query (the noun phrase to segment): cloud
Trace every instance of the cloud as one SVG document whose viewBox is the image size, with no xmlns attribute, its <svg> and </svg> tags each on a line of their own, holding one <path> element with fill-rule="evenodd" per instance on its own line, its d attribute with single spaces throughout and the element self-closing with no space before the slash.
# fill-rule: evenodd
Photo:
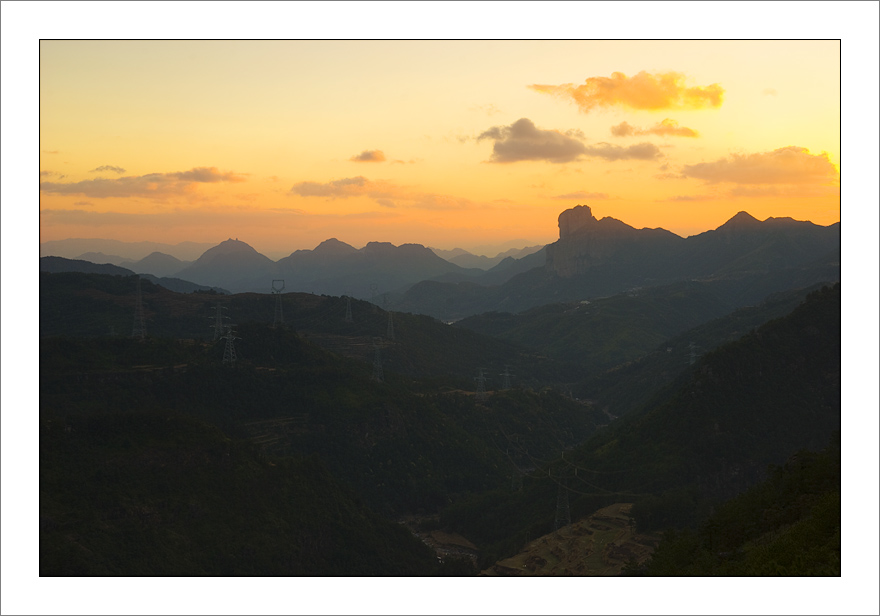
<svg viewBox="0 0 880 616">
<path fill-rule="evenodd" d="M 631 136 L 653 135 L 664 136 L 697 137 L 698 133 L 693 129 L 685 127 L 680 127 L 676 121 L 668 118 L 647 129 L 636 128 L 624 121 L 619 125 L 610 127 L 612 135 L 620 137 Z"/>
<path fill-rule="evenodd" d="M 77 201 L 72 205 L 79 206 L 91 206 L 94 204 L 88 201 Z"/>
<path fill-rule="evenodd" d="M 762 91 L 762 95 L 769 96 L 777 96 L 778 92 L 775 89 L 771 88 L 767 88 Z"/>
<path fill-rule="evenodd" d="M 40 179 L 46 179 L 55 177 L 59 180 L 64 178 L 66 176 L 54 171 L 46 170 L 40 170 Z"/>
<path fill-rule="evenodd" d="M 120 167 L 109 165 L 104 165 L 91 170 L 89 172 L 99 172 L 108 171 L 119 174 L 125 173 L 126 170 Z"/>
<path fill-rule="evenodd" d="M 664 200 L 662 201 L 675 202 L 697 202 L 702 201 L 715 200 L 717 197 L 710 195 L 679 195 Z"/>
<path fill-rule="evenodd" d="M 611 198 L 607 193 L 601 193 L 581 191 L 577 191 L 575 192 L 553 196 L 549 198 L 560 200 L 588 199 L 595 200 L 603 200 Z"/>
<path fill-rule="evenodd" d="M 714 162 L 685 165 L 681 173 L 687 177 L 705 180 L 711 183 L 724 182 L 739 184 L 827 184 L 839 181 L 839 173 L 831 162 L 827 153 L 812 155 L 806 147 L 789 146 L 768 152 L 749 154 L 734 154 L 729 158 L 720 159 Z"/>
<path fill-rule="evenodd" d="M 323 184 L 309 181 L 297 183 L 292 187 L 290 193 L 306 197 L 320 196 L 339 197 L 345 197 L 356 196 L 364 193 L 361 189 L 367 185 L 369 181 L 362 176 L 351 178 L 347 178 L 331 181 Z"/>
<path fill-rule="evenodd" d="M 586 153 L 586 147 L 579 139 L 581 135 L 577 132 L 562 133 L 555 130 L 538 129 L 529 118 L 521 118 L 509 126 L 495 126 L 481 133 L 477 138 L 478 142 L 483 139 L 494 140 L 493 151 L 489 162 L 505 163 L 529 160 L 540 160 L 556 163 L 571 162 Z"/>
<path fill-rule="evenodd" d="M 585 147 L 584 152 L 586 156 L 602 158 L 609 161 L 626 160 L 634 159 L 637 160 L 652 160 L 658 158 L 662 155 L 659 148 L 656 145 L 646 142 L 626 147 L 603 143 Z"/>
<path fill-rule="evenodd" d="M 384 162 L 386 159 L 384 153 L 379 150 L 366 150 L 359 154 L 351 157 L 350 160 L 356 162 Z"/>
<path fill-rule="evenodd" d="M 469 200 L 440 194 L 419 192 L 383 180 L 373 181 L 361 176 L 346 178 L 322 183 L 307 181 L 295 184 L 288 194 L 304 197 L 322 197 L 341 198 L 364 197 L 370 198 L 380 205 L 387 208 L 395 208 L 404 206 L 424 209 L 437 210 L 464 209 L 472 204 Z"/>
<path fill-rule="evenodd" d="M 724 90 L 718 83 L 707 86 L 686 87 L 684 74 L 676 72 L 652 74 L 643 71 L 630 78 L 619 72 L 612 73 L 611 77 L 591 77 L 586 79 L 584 84 L 576 86 L 572 84 L 551 85 L 533 84 L 526 87 L 538 92 L 550 94 L 576 103 L 581 112 L 587 113 L 597 108 L 618 106 L 641 110 L 682 109 L 697 109 L 705 107 L 720 107 L 723 100 Z"/>
<path fill-rule="evenodd" d="M 79 194 L 94 198 L 125 197 L 147 197 L 159 199 L 191 193 L 198 183 L 237 182 L 245 181 L 242 177 L 231 172 L 222 173 L 215 168 L 202 167 L 183 172 L 161 173 L 154 173 L 141 176 L 131 176 L 112 179 L 99 178 L 72 183 L 40 182 L 40 192 L 65 195 Z"/>
</svg>

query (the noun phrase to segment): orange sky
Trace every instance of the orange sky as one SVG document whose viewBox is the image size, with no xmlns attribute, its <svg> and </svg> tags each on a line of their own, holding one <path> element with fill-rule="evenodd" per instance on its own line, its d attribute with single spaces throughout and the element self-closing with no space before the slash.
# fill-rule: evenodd
<svg viewBox="0 0 880 616">
<path fill-rule="evenodd" d="M 372 240 L 466 249 L 518 239 L 534 244 L 555 241 L 559 211 L 587 203 L 598 217 L 612 216 L 636 227 L 663 227 L 686 237 L 718 226 L 742 209 L 761 219 L 783 215 L 827 225 L 840 220 L 840 42 L 832 41 L 46 41 L 40 47 L 40 240 L 95 237 L 129 240 L 218 242 L 235 236 L 275 259 L 333 236 L 358 247 Z"/>
</svg>

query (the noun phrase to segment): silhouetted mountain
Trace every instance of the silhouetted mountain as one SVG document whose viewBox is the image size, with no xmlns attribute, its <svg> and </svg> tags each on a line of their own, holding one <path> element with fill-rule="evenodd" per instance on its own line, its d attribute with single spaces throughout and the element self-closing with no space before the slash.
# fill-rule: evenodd
<svg viewBox="0 0 880 616">
<path fill-rule="evenodd" d="M 87 252 L 75 257 L 75 260 L 82 260 L 91 262 L 97 264 L 111 264 L 123 267 L 126 267 L 125 263 L 131 261 L 123 257 L 116 255 L 109 255 L 99 252 Z"/>
<path fill-rule="evenodd" d="M 158 277 L 169 277 L 174 275 L 188 266 L 191 262 L 182 261 L 170 255 L 159 252 L 154 252 L 146 257 L 127 266 L 128 267 L 138 273 L 145 274 L 151 274 Z"/>
<path fill-rule="evenodd" d="M 588 206 L 577 206 L 559 214 L 560 240 L 546 247 L 546 265 L 526 270 L 502 283 L 499 287 L 473 288 L 451 284 L 410 288 L 393 308 L 423 313 L 451 321 L 482 312 L 497 311 L 518 312 L 553 302 L 591 300 L 638 288 L 662 285 L 689 280 L 725 280 L 728 284 L 728 299 L 739 306 L 752 304 L 777 291 L 806 286 L 818 282 L 839 280 L 840 226 L 836 224 L 824 227 L 809 222 L 769 218 L 761 223 L 743 211 L 714 231 L 683 238 L 662 229 L 636 229 L 610 216 L 597 221 Z"/>
<path fill-rule="evenodd" d="M 443 251 L 452 254 L 442 254 L 435 249 L 431 249 L 436 253 L 443 258 L 461 267 L 468 268 L 478 268 L 484 270 L 490 270 L 508 258 L 516 260 L 529 255 L 542 249 L 544 246 L 533 246 L 521 248 L 512 248 L 500 253 L 493 257 L 472 254 L 466 251 L 462 251 L 459 248 L 454 251 Z"/>
<path fill-rule="evenodd" d="M 73 272 L 114 275 L 119 276 L 130 276 L 136 274 L 131 270 L 107 263 L 105 264 L 97 264 L 89 261 L 69 259 L 52 256 L 40 258 L 40 271 L 50 273 Z"/>
<path fill-rule="evenodd" d="M 244 242 L 231 238 L 204 252 L 195 262 L 176 273 L 178 277 L 196 281 L 201 284 L 226 288 L 234 293 L 250 291 L 255 292 L 270 292 L 272 288 L 272 280 L 279 278 L 277 264 L 267 257 L 261 254 Z"/>
<path fill-rule="evenodd" d="M 286 290 L 311 292 L 316 294 L 347 295 L 363 299 L 373 299 L 374 292 L 380 295 L 417 282 L 452 272 L 468 272 L 439 257 L 430 250 L 419 244 L 405 244 L 398 246 L 385 242 L 371 242 L 359 250 L 332 238 L 322 243 L 313 251 L 297 251 L 278 261 L 279 277 L 284 279 Z"/>
<path fill-rule="evenodd" d="M 40 256 L 59 256 L 67 258 L 82 258 L 78 255 L 93 252 L 119 255 L 124 259 L 134 261 L 141 259 L 153 252 L 158 251 L 171 255 L 182 260 L 194 260 L 213 245 L 209 243 L 199 243 L 187 241 L 176 244 L 168 244 L 156 242 L 127 242 L 109 239 L 75 239 L 53 240 L 40 243 Z"/>
</svg>

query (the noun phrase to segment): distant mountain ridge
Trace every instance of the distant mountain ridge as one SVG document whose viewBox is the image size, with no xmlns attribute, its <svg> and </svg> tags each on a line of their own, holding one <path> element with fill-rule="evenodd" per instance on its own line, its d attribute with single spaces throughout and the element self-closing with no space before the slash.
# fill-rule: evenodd
<svg viewBox="0 0 880 616">
<path fill-rule="evenodd" d="M 66 273 L 71 272 L 75 273 L 102 274 L 116 276 L 133 276 L 137 275 L 169 290 L 181 293 L 191 293 L 197 291 L 211 291 L 222 294 L 228 294 L 227 289 L 199 284 L 173 277 L 160 277 L 150 274 L 139 274 L 129 269 L 111 264 L 97 264 L 84 260 L 77 260 L 58 257 L 40 257 L 40 272 L 51 274 Z"/>
<path fill-rule="evenodd" d="M 579 205 L 559 215 L 560 239 L 545 247 L 546 263 L 520 273 L 497 286 L 473 286 L 464 281 L 423 282 L 413 286 L 399 299 L 393 308 L 433 315 L 449 322 L 483 312 L 500 311 L 515 313 L 550 303 L 600 298 L 635 289 L 691 280 L 729 280 L 730 300 L 739 306 L 749 305 L 773 292 L 839 280 L 840 224 L 825 227 L 788 218 L 769 218 L 762 222 L 742 211 L 717 229 L 686 238 L 662 229 L 637 229 L 610 217 L 595 219 L 589 206 Z"/>
<path fill-rule="evenodd" d="M 335 238 L 327 239 L 312 250 L 297 250 L 275 262 L 244 242 L 231 238 L 202 252 L 192 263 L 183 262 L 166 251 L 154 251 L 137 262 L 122 265 L 158 276 L 171 276 L 237 292 L 270 293 L 275 280 L 284 280 L 284 290 L 352 297 L 380 302 L 395 310 L 426 314 L 448 321 L 490 311 L 518 312 L 548 303 L 604 297 L 636 288 L 663 285 L 685 280 L 742 279 L 737 301 L 759 300 L 773 292 L 839 278 L 840 223 L 825 227 L 789 218 L 769 218 L 762 222 L 742 211 L 717 228 L 685 239 L 665 229 L 637 229 L 612 217 L 596 218 L 588 205 L 578 205 L 559 214 L 559 240 L 546 246 L 511 249 L 492 258 L 474 256 L 462 250 L 440 251 L 417 244 L 394 245 L 387 242 L 370 242 L 359 250 Z M 487 264 L 507 254 L 487 270 Z"/>
</svg>

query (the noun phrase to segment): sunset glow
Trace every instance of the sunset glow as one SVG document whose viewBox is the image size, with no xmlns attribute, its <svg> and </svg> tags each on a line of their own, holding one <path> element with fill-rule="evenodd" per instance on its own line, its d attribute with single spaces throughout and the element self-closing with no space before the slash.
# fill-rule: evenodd
<svg viewBox="0 0 880 616">
<path fill-rule="evenodd" d="M 40 241 L 92 237 L 135 240 L 216 242 L 235 236 L 275 259 L 334 237 L 358 247 L 369 241 L 412 242 L 445 249 L 487 246 L 517 239 L 535 245 L 556 240 L 558 213 L 577 204 L 589 204 L 598 217 L 612 216 L 636 227 L 662 227 L 684 236 L 715 228 L 743 209 L 759 219 L 786 216 L 826 225 L 840 220 L 840 45 L 838 41 L 110 41 L 45 40 L 40 43 Z"/>
</svg>

